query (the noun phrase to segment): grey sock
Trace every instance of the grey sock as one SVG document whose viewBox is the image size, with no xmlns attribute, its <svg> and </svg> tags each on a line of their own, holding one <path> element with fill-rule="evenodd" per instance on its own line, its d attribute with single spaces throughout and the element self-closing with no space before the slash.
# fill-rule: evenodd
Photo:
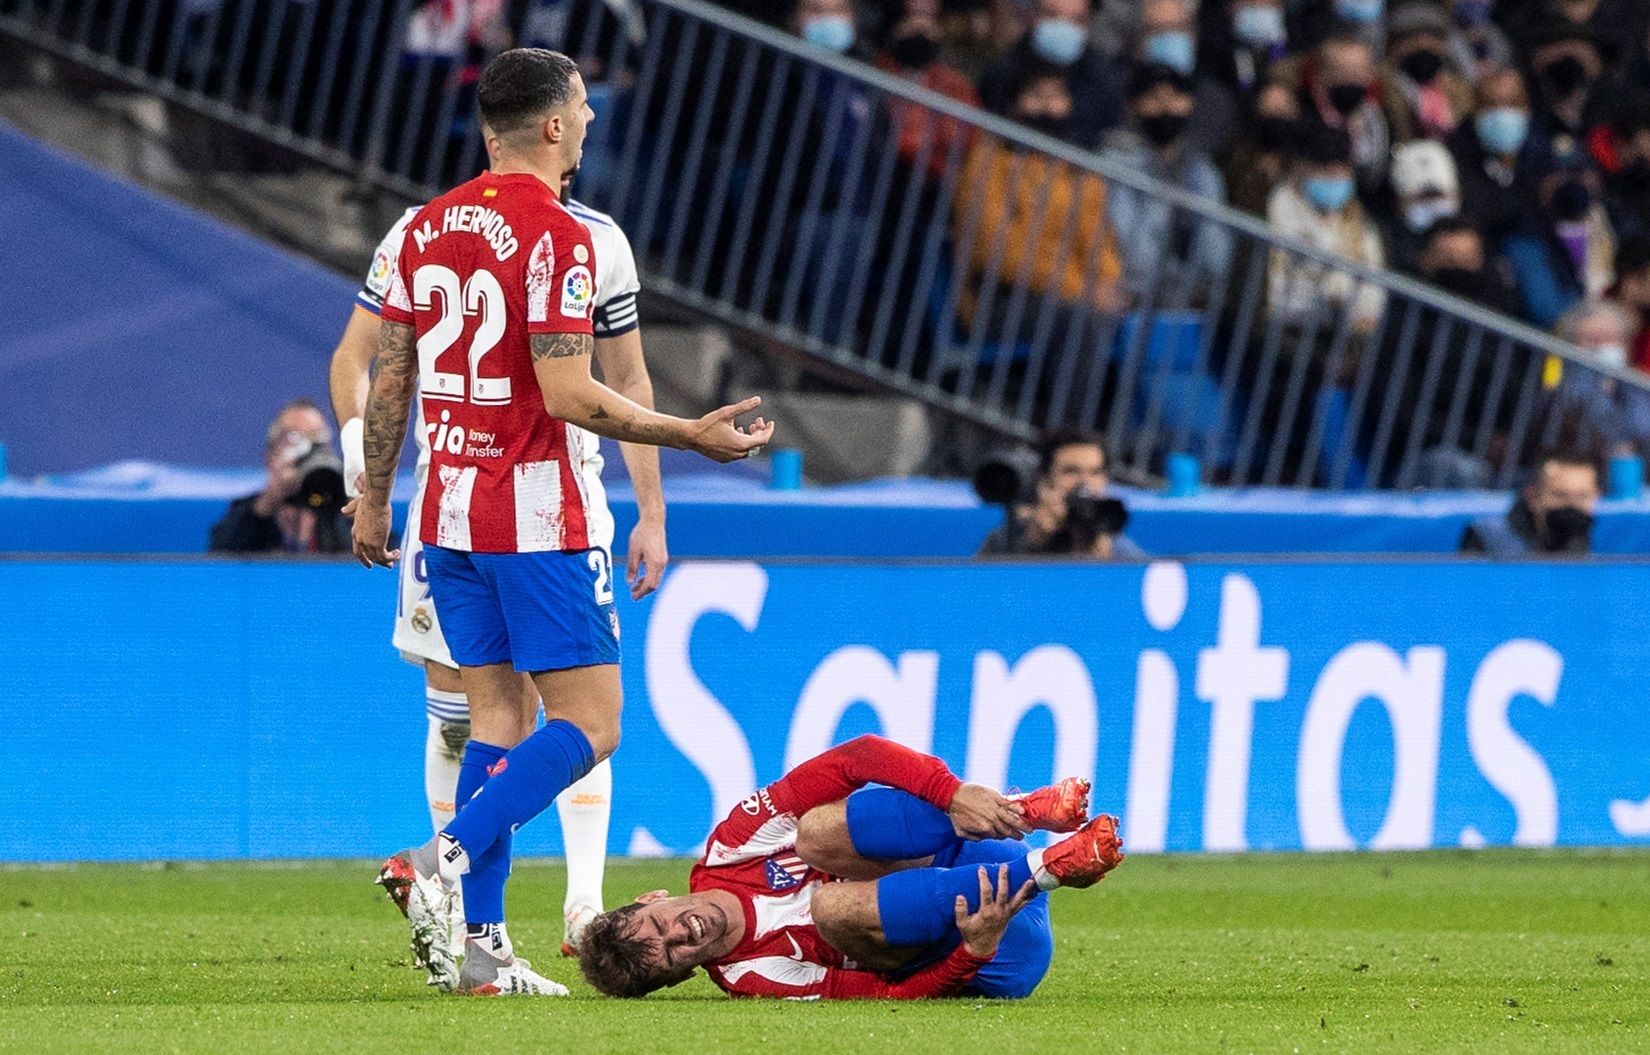
<svg viewBox="0 0 1650 1055">
<path fill-rule="evenodd" d="M 419 875 L 427 877 L 437 875 L 439 867 L 438 844 L 438 835 L 421 846 L 411 851 L 410 857 L 412 865 Z"/>
</svg>

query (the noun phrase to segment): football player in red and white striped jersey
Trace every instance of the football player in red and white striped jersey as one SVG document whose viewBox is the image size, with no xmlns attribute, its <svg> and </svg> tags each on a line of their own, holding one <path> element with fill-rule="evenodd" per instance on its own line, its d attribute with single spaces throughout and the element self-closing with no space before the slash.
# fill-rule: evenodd
<svg viewBox="0 0 1650 1055">
<path fill-rule="evenodd" d="M 381 316 L 380 345 L 364 423 L 365 482 L 355 510 L 354 550 L 365 565 L 388 565 L 389 495 L 415 392 L 432 454 L 419 522 L 430 588 L 469 703 L 472 729 L 458 777 L 457 814 L 430 843 L 386 861 L 379 878 L 408 915 L 415 954 L 439 988 L 477 994 L 566 994 L 515 956 L 503 920 L 511 833 L 612 752 L 618 742 L 621 695 L 611 567 L 593 530 L 595 470 L 586 430 L 621 441 L 691 449 L 722 462 L 747 457 L 771 439 L 774 427 L 760 419 L 743 429 L 734 420 L 759 405 L 755 398 L 692 421 L 654 412 L 605 387 L 590 374 L 596 262 L 588 229 L 558 200 L 562 179 L 577 168 L 591 111 L 577 66 L 565 56 L 541 49 L 512 49 L 489 63 L 476 88 L 492 169 L 428 203 L 409 224 Z M 446 925 L 447 908 L 462 877 L 467 932 L 462 971 Z M 531 674 L 549 721 L 535 732 L 537 701 L 522 691 L 521 673 Z"/>
<path fill-rule="evenodd" d="M 827 751 L 744 801 L 713 831 L 684 896 L 646 895 L 636 903 L 598 916 L 588 927 L 579 957 L 586 979 L 609 996 L 637 996 L 685 980 L 700 966 L 731 996 L 807 999 L 936 997 L 965 993 L 1008 998 L 1027 996 L 1044 976 L 1053 952 L 1044 890 L 1092 885 L 1123 860 L 1113 817 L 1087 818 L 1089 782 L 1072 778 L 1022 796 L 1008 796 L 955 778 L 940 760 L 870 735 Z M 1076 833 L 1046 850 L 1028 850 L 1015 839 L 1029 829 Z"/>
</svg>

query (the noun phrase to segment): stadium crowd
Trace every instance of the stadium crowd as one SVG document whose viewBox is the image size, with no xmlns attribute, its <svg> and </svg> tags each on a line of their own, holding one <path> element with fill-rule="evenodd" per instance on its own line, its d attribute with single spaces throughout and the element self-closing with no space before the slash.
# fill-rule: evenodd
<svg viewBox="0 0 1650 1055">
<path fill-rule="evenodd" d="M 1567 310 L 1588 301 L 1613 301 L 1632 315 L 1631 346 L 1603 350 L 1604 363 L 1650 368 L 1650 17 L 1650 5 L 1624 0 L 1156 0 L 891 0 L 856 7 L 847 0 L 802 0 L 785 24 L 815 45 L 859 57 L 965 103 L 976 104 L 1197 194 L 1263 217 L 1275 228 L 1363 263 L 1406 271 L 1460 296 L 1551 330 Z M 1099 235 L 1125 275 L 1145 270 L 1163 245 L 1172 247 L 1170 266 L 1194 281 L 1220 280 L 1231 252 L 1216 230 L 1167 230 L 1169 209 L 1123 187 L 1104 196 L 1110 232 Z M 1314 290 L 1288 273 L 1271 275 L 1273 310 L 1298 314 Z M 1369 321 L 1380 311 L 1376 290 L 1322 290 Z M 1477 238 L 1479 250 L 1428 259 L 1435 233 Z M 772 21 L 777 4 L 729 3 Z M 1109 282 L 1120 270 L 1109 264 L 1100 273 Z"/>
<path fill-rule="evenodd" d="M 1142 325 L 1183 349 L 1161 389 L 1183 393 L 1201 427 L 1217 386 L 1256 408 L 1268 476 L 1316 482 L 1482 486 L 1511 458 L 1531 469 L 1536 448 L 1650 454 L 1650 409 L 1642 392 L 1609 376 L 1484 350 L 1448 317 L 1427 310 L 1411 326 L 1385 289 L 1291 251 L 1256 258 L 1234 228 L 1129 182 L 1100 176 L 913 103 L 869 81 L 752 46 L 746 53 L 633 0 L 424 0 L 398 29 L 342 0 L 318 0 L 326 25 L 372 47 L 341 49 L 334 73 L 312 47 L 287 75 L 303 74 L 290 122 L 299 133 L 376 157 L 387 174 L 445 187 L 481 165 L 470 86 L 480 61 L 507 43 L 564 48 L 581 63 L 599 116 L 575 192 L 619 213 L 655 271 L 720 302 L 966 396 L 988 396 L 1043 425 L 1109 429 L 1108 412 L 1148 382 L 1120 371 L 1120 349 Z M 1650 4 L 1630 0 L 720 0 L 809 44 L 1013 121 L 1126 169 L 1253 216 L 1283 236 L 1374 270 L 1392 270 L 1570 341 L 1599 369 L 1650 371 Z M 211 56 L 249 0 L 218 0 L 170 37 L 204 42 L 194 75 L 189 46 L 156 48 L 155 73 L 180 52 L 183 83 L 256 75 Z M 1372 377 L 1399 417 L 1364 412 L 1346 473 L 1304 442 L 1313 413 L 1346 416 L 1360 377 Z M 1233 462 L 1238 440 L 1217 418 L 1201 445 L 1214 480 Z M 1531 441 L 1512 454 L 1507 439 L 1529 401 L 1539 403 Z M 377 88 L 361 65 L 383 45 L 401 60 Z M 372 128 L 385 90 L 397 115 L 376 144 Z M 1442 370 L 1412 368 L 1418 347 L 1442 349 Z M 644 204 L 620 211 L 606 195 Z"/>
</svg>

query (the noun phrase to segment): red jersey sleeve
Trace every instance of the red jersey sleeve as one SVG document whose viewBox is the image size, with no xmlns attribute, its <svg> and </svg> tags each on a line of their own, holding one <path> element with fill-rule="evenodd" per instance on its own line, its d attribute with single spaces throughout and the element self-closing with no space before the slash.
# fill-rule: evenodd
<svg viewBox="0 0 1650 1055">
<path fill-rule="evenodd" d="M 843 799 L 867 783 L 878 783 L 909 792 L 941 810 L 947 810 L 962 781 L 950 772 L 943 761 L 878 736 L 865 734 L 805 762 L 769 788 L 775 809 L 800 816 L 812 808 Z"/>
<path fill-rule="evenodd" d="M 806 1000 L 825 999 L 886 999 L 909 1000 L 954 996 L 974 979 L 990 958 L 977 957 L 960 945 L 943 958 L 896 982 L 871 971 L 819 967 L 778 958 L 743 971 L 729 972 L 721 981 L 722 987 L 734 997 Z"/>
<path fill-rule="evenodd" d="M 530 334 L 559 333 L 593 333 L 592 321 L 596 299 L 594 250 L 588 229 L 565 209 L 554 205 L 546 215 L 545 230 L 534 244 L 529 258 L 526 277 L 527 329 Z"/>
</svg>

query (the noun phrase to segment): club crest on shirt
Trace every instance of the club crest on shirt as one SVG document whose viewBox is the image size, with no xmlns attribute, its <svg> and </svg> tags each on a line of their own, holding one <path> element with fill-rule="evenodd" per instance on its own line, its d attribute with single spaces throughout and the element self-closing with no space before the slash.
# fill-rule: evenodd
<svg viewBox="0 0 1650 1055">
<path fill-rule="evenodd" d="M 575 265 L 567 270 L 563 280 L 561 312 L 564 316 L 575 318 L 584 318 L 588 316 L 595 292 L 594 284 L 590 271 L 584 265 Z"/>
<path fill-rule="evenodd" d="M 799 858 L 793 855 L 784 857 L 771 857 L 765 863 L 766 878 L 770 889 L 776 891 L 790 890 L 799 886 L 807 867 Z"/>
</svg>

